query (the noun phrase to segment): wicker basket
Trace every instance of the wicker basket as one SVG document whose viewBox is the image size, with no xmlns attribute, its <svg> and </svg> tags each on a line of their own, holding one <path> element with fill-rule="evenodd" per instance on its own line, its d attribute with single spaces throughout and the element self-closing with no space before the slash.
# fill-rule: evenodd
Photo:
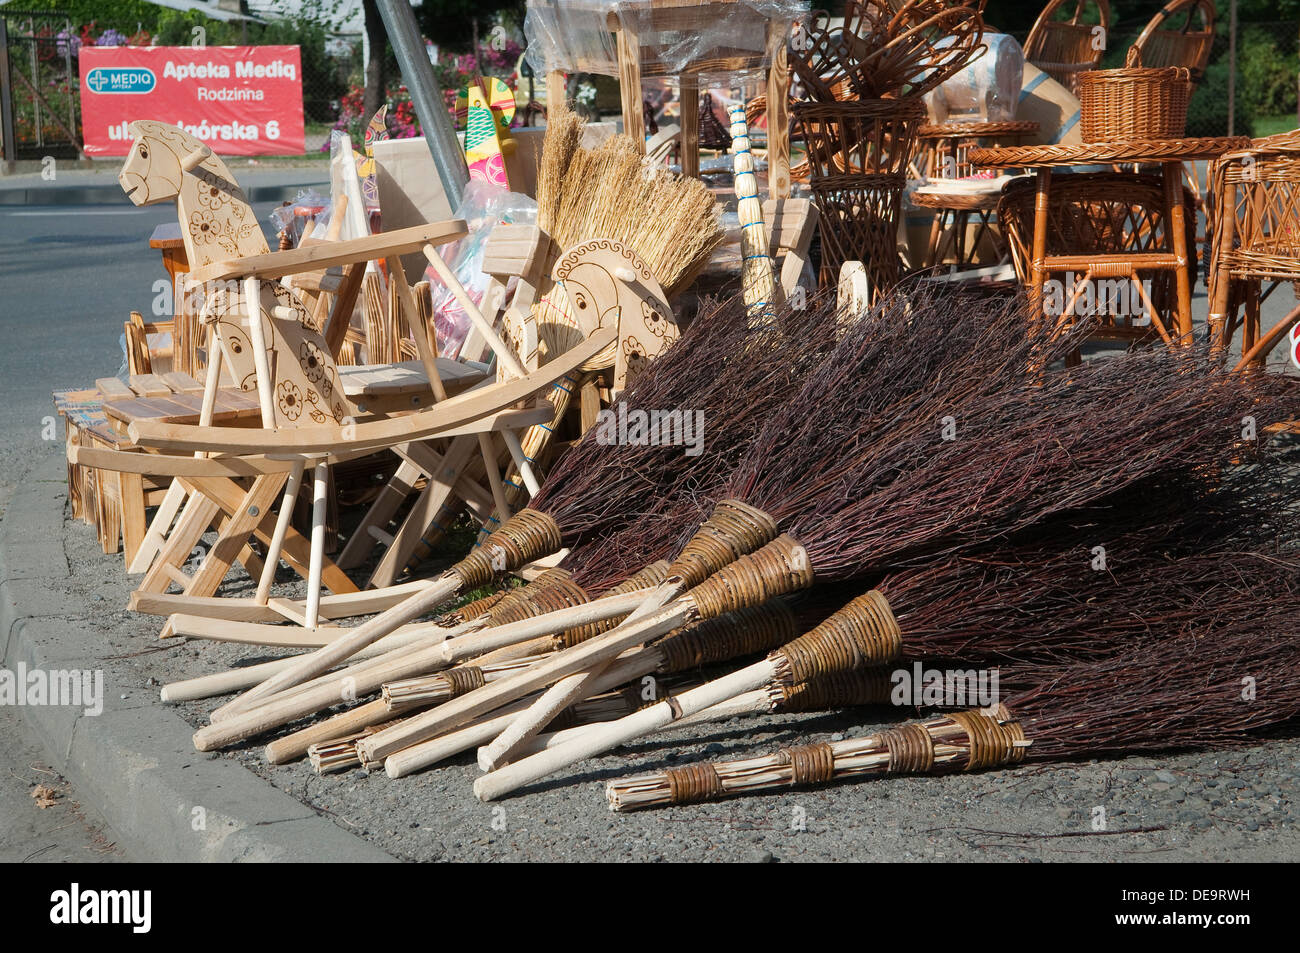
<svg viewBox="0 0 1300 953">
<path fill-rule="evenodd" d="M 1166 140 L 1183 138 L 1185 132 L 1187 108 L 1191 90 L 1190 70 L 1182 67 L 1141 68 L 1139 48 L 1131 47 L 1124 68 L 1086 72 L 1078 76 L 1081 136 L 1085 143 L 1104 143 L 1137 140 Z"/>
</svg>

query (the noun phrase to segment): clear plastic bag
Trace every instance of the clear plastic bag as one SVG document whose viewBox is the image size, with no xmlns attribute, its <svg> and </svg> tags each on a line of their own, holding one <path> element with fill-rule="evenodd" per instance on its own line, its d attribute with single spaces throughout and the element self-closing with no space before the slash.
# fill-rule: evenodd
<svg viewBox="0 0 1300 953">
<path fill-rule="evenodd" d="M 985 53 L 925 96 L 931 119 L 936 122 L 1002 122 L 1015 120 L 1019 103 L 1024 67 L 1024 57 L 1020 44 L 1007 34 L 985 33 L 982 42 L 988 47 Z"/>
<path fill-rule="evenodd" d="M 481 303 L 490 279 L 482 270 L 484 247 L 494 226 L 498 224 L 534 224 L 536 220 L 536 202 L 525 195 L 504 191 L 481 180 L 471 180 L 466 187 L 462 201 L 452 217 L 466 221 L 468 229 L 467 237 L 438 248 L 439 253 L 475 304 Z M 432 267 L 426 269 L 426 278 L 430 281 L 434 320 L 440 357 L 459 358 L 471 326 L 470 319 L 448 288 L 444 286 Z"/>
<path fill-rule="evenodd" d="M 761 58 L 760 67 L 769 64 L 773 51 L 766 26 L 769 20 L 790 22 L 804 18 L 810 6 L 803 0 L 737 0 L 731 3 L 667 8 L 650 0 L 530 0 L 524 23 L 528 62 L 539 76 L 552 70 L 619 76 L 615 39 L 609 25 L 612 16 L 625 28 L 635 32 L 648 56 L 642 63 L 643 74 L 679 74 L 687 67 L 713 63 L 716 72 L 737 72 L 728 60 Z M 786 32 L 781 30 L 773 42 L 782 42 Z"/>
<path fill-rule="evenodd" d="M 292 240 L 292 245 L 296 248 L 301 239 L 304 225 L 311 218 L 315 218 L 319 227 L 327 224 L 330 206 L 329 198 L 315 189 L 300 190 L 291 204 L 275 207 L 268 216 L 273 226 L 276 236 L 288 232 Z"/>
</svg>

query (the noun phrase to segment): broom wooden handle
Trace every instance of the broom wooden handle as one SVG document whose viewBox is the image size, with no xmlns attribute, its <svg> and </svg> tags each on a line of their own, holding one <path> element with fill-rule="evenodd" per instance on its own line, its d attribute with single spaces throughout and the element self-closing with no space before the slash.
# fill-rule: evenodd
<svg viewBox="0 0 1300 953">
<path fill-rule="evenodd" d="M 351 679 L 357 694 L 372 690 L 387 680 L 436 671 L 460 660 L 507 647 L 525 644 L 542 635 L 550 635 L 577 626 L 617 617 L 631 611 L 643 596 L 641 592 L 616 594 L 585 604 L 459 636 L 397 649 L 378 658 L 356 664 L 283 691 L 246 709 L 223 708 L 213 713 L 213 725 L 233 723 L 230 732 L 205 735 L 204 740 L 217 746 L 229 744 L 230 733 L 246 732 L 233 740 L 241 740 L 287 722 L 281 719 L 285 712 L 293 713 L 289 720 L 305 717 L 337 703 L 345 679 Z M 482 627 L 481 618 L 446 631 L 453 632 Z M 376 683 L 373 674 L 399 671 L 403 674 L 391 674 Z"/>
<path fill-rule="evenodd" d="M 575 763 L 667 726 L 687 715 L 692 715 L 764 685 L 776 675 L 776 665 L 767 659 L 613 722 L 592 726 L 580 737 L 513 763 L 477 779 L 473 791 L 480 800 L 491 801 Z"/>
<path fill-rule="evenodd" d="M 771 704 L 767 690 L 759 689 L 747 692 L 654 730 L 659 731 L 753 715 L 771 713 Z M 552 732 L 539 734 L 527 741 L 518 751 L 518 755 L 527 756 L 558 747 L 587 733 L 591 726 L 584 724 Z"/>
<path fill-rule="evenodd" d="M 247 709 L 256 701 L 298 684 L 324 672 L 400 626 L 432 610 L 455 595 L 460 587 L 460 579 L 453 575 L 445 575 L 437 580 L 425 590 L 388 609 L 325 646 L 298 659 L 292 664 L 238 698 L 231 706 L 231 710 Z"/>
<path fill-rule="evenodd" d="M 690 619 L 695 608 L 689 599 L 683 599 L 640 624 L 624 629 L 615 629 L 568 649 L 558 652 L 548 660 L 514 677 L 496 682 L 363 740 L 359 751 L 364 761 L 379 761 L 404 748 L 460 726 L 474 718 L 553 683 L 564 676 L 583 670 L 672 630 Z"/>
<path fill-rule="evenodd" d="M 610 659 L 594 666 L 589 670 L 565 677 L 546 690 L 528 710 L 522 713 L 490 744 L 479 753 L 478 762 L 485 772 L 508 762 L 527 741 L 539 732 L 566 708 L 594 693 L 594 686 L 614 660 Z M 637 607 L 619 626 L 635 625 L 678 597 L 683 591 L 678 584 L 665 584 L 648 593 L 639 592 L 643 599 Z"/>
<path fill-rule="evenodd" d="M 506 728 L 519 713 L 525 710 L 534 699 L 530 697 L 503 707 L 500 711 L 466 726 L 404 749 L 389 756 L 385 761 L 385 770 L 390 778 L 400 778 L 488 742 Z M 654 671 L 662 662 L 662 654 L 652 648 L 627 654 L 615 661 L 595 683 L 593 687 L 597 693 L 609 690 Z"/>
</svg>

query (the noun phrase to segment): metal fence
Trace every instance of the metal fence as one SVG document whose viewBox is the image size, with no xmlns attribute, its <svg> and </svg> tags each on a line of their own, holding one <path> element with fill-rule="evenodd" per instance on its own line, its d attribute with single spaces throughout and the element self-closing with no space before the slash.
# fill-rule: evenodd
<svg viewBox="0 0 1300 953">
<path fill-rule="evenodd" d="M 6 159 L 52 155 L 64 157 L 81 155 L 80 103 L 73 28 L 68 18 L 60 14 L 6 10 L 0 13 L 0 109 L 0 137 L 4 141 Z"/>
</svg>

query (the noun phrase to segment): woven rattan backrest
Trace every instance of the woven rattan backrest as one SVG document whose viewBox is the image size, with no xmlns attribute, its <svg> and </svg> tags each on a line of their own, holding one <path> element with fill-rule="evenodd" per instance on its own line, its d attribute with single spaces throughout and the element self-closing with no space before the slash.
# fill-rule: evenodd
<svg viewBox="0 0 1300 953">
<path fill-rule="evenodd" d="M 1215 12 L 1213 0 L 1171 0 L 1147 25 L 1135 44 L 1141 51 L 1142 66 L 1152 68 L 1185 67 L 1192 71 L 1192 82 L 1199 82 L 1209 59 L 1214 39 Z"/>
<path fill-rule="evenodd" d="M 1073 9 L 1069 19 L 1057 19 L 1058 14 L 1068 11 L 1069 0 L 1051 0 L 1036 21 L 1024 45 L 1025 59 L 1071 90 L 1078 72 L 1097 68 L 1105 48 L 1105 34 L 1110 24 L 1110 9 L 1108 0 L 1073 0 Z M 1099 25 L 1102 31 L 1100 43 L 1095 31 Z M 1096 10 L 1096 15 L 1089 15 L 1089 10 Z"/>
</svg>

